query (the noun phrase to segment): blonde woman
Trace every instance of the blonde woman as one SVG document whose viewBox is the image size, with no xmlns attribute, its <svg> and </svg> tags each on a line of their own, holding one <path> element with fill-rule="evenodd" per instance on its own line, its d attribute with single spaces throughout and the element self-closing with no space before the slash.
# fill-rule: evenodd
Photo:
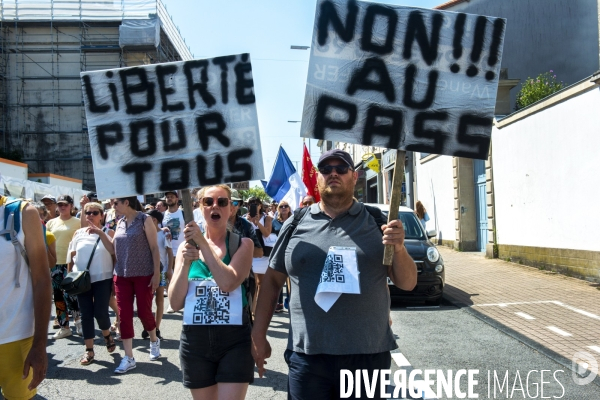
<svg viewBox="0 0 600 400">
<path fill-rule="evenodd" d="M 251 354 L 251 329 L 248 303 L 243 282 L 248 277 L 252 264 L 253 242 L 247 238 L 238 239 L 237 250 L 232 256 L 229 249 L 235 244 L 230 242 L 227 224 L 231 211 L 231 189 L 225 185 L 217 185 L 204 188 L 197 194 L 205 221 L 206 230 L 203 235 L 196 222 L 189 222 L 183 232 L 186 241 L 193 240 L 197 246 L 185 245 L 178 248 L 175 264 L 175 271 L 169 289 L 170 306 L 175 310 L 184 309 L 184 323 L 180 339 L 180 357 L 184 387 L 189 388 L 194 399 L 244 399 L 249 383 L 253 383 L 254 363 Z M 231 295 L 231 307 L 227 315 L 240 315 L 238 322 L 231 319 L 220 319 L 215 312 L 214 305 L 218 301 L 216 296 Z M 208 299 L 205 303 L 197 296 L 201 287 Z"/>
</svg>

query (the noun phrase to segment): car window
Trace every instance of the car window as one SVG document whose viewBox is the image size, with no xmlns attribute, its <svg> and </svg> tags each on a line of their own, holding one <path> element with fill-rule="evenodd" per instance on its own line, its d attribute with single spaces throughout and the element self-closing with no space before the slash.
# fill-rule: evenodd
<svg viewBox="0 0 600 400">
<path fill-rule="evenodd" d="M 414 239 L 423 240 L 426 238 L 421 224 L 416 217 L 414 213 L 408 212 L 399 212 L 398 218 L 400 219 L 403 224 L 406 239 Z"/>
</svg>

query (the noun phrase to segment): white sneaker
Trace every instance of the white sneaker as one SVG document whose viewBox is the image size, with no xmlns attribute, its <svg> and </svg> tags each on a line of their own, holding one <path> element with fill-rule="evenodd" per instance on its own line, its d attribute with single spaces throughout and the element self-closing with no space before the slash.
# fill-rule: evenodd
<svg viewBox="0 0 600 400">
<path fill-rule="evenodd" d="M 66 328 L 62 327 L 53 335 L 53 339 L 59 339 L 67 337 L 72 335 L 72 332 L 70 328 Z"/>
<path fill-rule="evenodd" d="M 124 356 L 119 366 L 115 369 L 115 373 L 123 374 L 132 369 L 136 368 L 136 362 L 134 358 L 132 357 Z"/>
<path fill-rule="evenodd" d="M 160 340 L 158 337 L 156 342 L 154 342 L 150 341 L 150 359 L 151 361 L 156 360 L 161 356 L 160 351 Z"/>
<path fill-rule="evenodd" d="M 171 308 L 173 307 L 169 306 L 166 312 L 170 314 L 175 313 L 175 311 Z"/>
<path fill-rule="evenodd" d="M 76 330 L 76 334 L 79 336 L 83 336 L 82 324 L 81 319 L 75 321 Z"/>
</svg>

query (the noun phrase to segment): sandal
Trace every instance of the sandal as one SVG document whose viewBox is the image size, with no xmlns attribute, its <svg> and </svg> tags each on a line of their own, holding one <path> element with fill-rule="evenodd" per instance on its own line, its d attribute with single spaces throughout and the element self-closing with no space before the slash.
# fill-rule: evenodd
<svg viewBox="0 0 600 400">
<path fill-rule="evenodd" d="M 87 365 L 91 364 L 94 360 L 94 352 L 93 348 L 86 348 L 86 352 L 82 358 L 80 360 L 80 364 L 83 365 Z M 92 353 L 92 355 L 89 354 Z"/>
<path fill-rule="evenodd" d="M 116 348 L 116 344 L 109 332 L 109 335 L 105 336 L 104 337 L 105 340 L 108 353 L 110 353 L 114 352 Z"/>
</svg>

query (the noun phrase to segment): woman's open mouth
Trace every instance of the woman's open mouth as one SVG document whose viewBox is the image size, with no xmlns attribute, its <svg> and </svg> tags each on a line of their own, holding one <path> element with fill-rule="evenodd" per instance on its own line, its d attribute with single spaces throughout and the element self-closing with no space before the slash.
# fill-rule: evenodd
<svg viewBox="0 0 600 400">
<path fill-rule="evenodd" d="M 218 220 L 222 217 L 221 216 L 220 214 L 212 213 L 211 212 L 211 216 L 210 216 L 212 220 Z"/>
</svg>

